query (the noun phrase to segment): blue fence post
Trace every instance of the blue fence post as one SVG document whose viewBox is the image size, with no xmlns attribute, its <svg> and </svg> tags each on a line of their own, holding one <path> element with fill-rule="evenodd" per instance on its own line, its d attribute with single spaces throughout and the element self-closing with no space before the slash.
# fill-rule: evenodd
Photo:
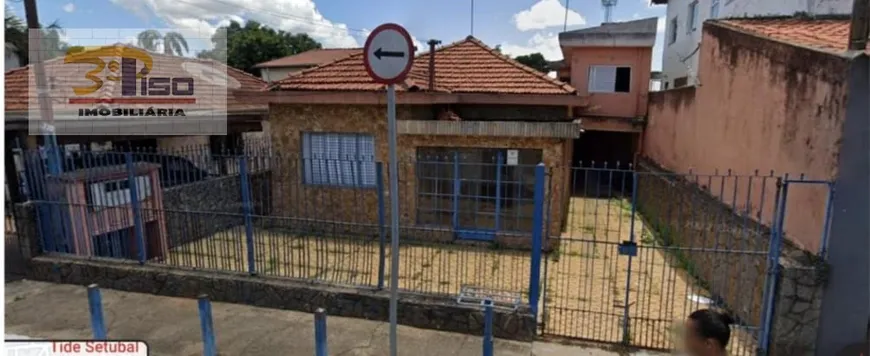
<svg viewBox="0 0 870 356">
<path fill-rule="evenodd" d="M 88 285 L 88 297 L 89 307 L 93 336 L 95 340 L 106 340 L 107 336 L 104 319 L 102 307 L 101 294 L 98 285 L 94 284 Z"/>
<path fill-rule="evenodd" d="M 831 220 L 832 216 L 833 208 L 833 201 L 834 197 L 835 189 L 833 182 L 826 184 L 828 189 L 828 193 L 826 202 L 825 215 L 822 233 L 821 237 L 821 241 L 819 253 L 819 257 L 825 261 L 827 256 L 828 241 L 830 233 Z"/>
<path fill-rule="evenodd" d="M 243 204 L 243 211 L 245 226 L 247 251 L 248 271 L 250 275 L 256 275 L 255 257 L 252 215 L 253 211 L 251 197 L 251 192 L 249 184 L 249 177 L 246 158 L 245 156 L 240 156 L 239 162 L 241 193 Z"/>
<path fill-rule="evenodd" d="M 381 291 L 384 287 L 385 273 L 386 245 L 385 206 L 384 192 L 383 167 L 382 162 L 376 162 L 376 180 L 378 199 L 378 212 L 379 234 L 379 255 L 378 276 L 377 289 Z"/>
<path fill-rule="evenodd" d="M 315 356 L 327 356 L 327 338 L 326 311 L 322 308 L 318 308 L 315 312 Z"/>
<path fill-rule="evenodd" d="M 217 356 L 216 346 L 213 326 L 212 313 L 210 301 L 207 295 L 203 294 L 198 297 L 198 305 L 201 328 L 203 344 L 204 356 Z"/>
<path fill-rule="evenodd" d="M 625 245 L 620 253 L 628 256 L 624 301 L 624 306 L 622 322 L 622 331 L 623 329 L 622 341 L 625 345 L 630 343 L 630 329 L 631 325 L 630 320 L 630 297 L 631 275 L 633 258 L 637 253 L 635 229 L 637 210 L 638 175 L 636 170 L 632 172 L 632 192 L 630 229 L 628 245 L 622 244 L 620 246 Z"/>
<path fill-rule="evenodd" d="M 484 326 L 483 349 L 483 356 L 493 356 L 494 349 L 493 346 L 493 303 L 491 299 L 487 299 L 483 301 L 484 311 Z"/>
<path fill-rule="evenodd" d="M 460 157 L 458 152 L 453 152 L 453 172 L 454 187 L 453 198 L 453 209 L 452 222 L 454 233 L 458 233 L 459 225 L 459 198 L 461 191 L 460 163 Z"/>
<path fill-rule="evenodd" d="M 147 254 L 144 234 L 141 217 L 139 196 L 138 195 L 138 186 L 136 183 L 136 176 L 132 152 L 126 152 L 125 155 L 126 165 L 128 176 L 128 183 L 130 195 L 130 203 L 132 208 L 135 236 L 136 236 L 138 257 L 140 264 L 144 264 L 147 258 Z"/>
<path fill-rule="evenodd" d="M 497 234 L 500 229 L 501 223 L 501 208 L 502 202 L 501 181 L 502 165 L 503 155 L 501 151 L 498 151 L 496 159 L 496 194 L 495 217 L 495 230 Z"/>
<path fill-rule="evenodd" d="M 788 175 L 785 175 L 785 179 L 781 178 L 777 180 L 777 185 L 776 204 L 774 210 L 774 218 L 772 222 L 772 228 L 767 261 L 767 273 L 763 295 L 763 306 L 759 337 L 758 350 L 757 355 L 764 356 L 768 354 L 771 338 L 777 287 L 779 278 L 779 262 L 783 238 L 783 230 L 786 211 L 788 190 Z"/>
<path fill-rule="evenodd" d="M 531 266 L 529 288 L 529 301 L 531 312 L 537 320 L 538 314 L 538 305 L 540 294 L 540 273 L 542 253 L 543 225 L 543 217 L 545 173 L 545 167 L 543 163 L 539 163 L 535 168 L 534 202 L 533 219 L 531 257 Z"/>
</svg>

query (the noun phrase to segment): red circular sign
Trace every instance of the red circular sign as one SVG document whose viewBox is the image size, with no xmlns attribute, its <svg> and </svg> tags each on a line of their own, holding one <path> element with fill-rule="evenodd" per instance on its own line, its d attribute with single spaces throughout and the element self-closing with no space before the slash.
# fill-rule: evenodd
<svg viewBox="0 0 870 356">
<path fill-rule="evenodd" d="M 388 23 L 376 27 L 367 38 L 364 48 L 364 64 L 367 72 L 375 82 L 386 84 L 395 84 L 404 81 L 413 64 L 414 56 L 414 46 L 410 34 L 398 24 Z"/>
</svg>

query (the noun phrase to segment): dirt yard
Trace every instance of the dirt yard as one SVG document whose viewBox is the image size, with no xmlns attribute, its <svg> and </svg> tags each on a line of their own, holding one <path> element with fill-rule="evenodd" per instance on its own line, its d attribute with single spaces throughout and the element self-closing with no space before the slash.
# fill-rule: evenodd
<svg viewBox="0 0 870 356">
<path fill-rule="evenodd" d="M 638 246 L 637 255 L 631 258 L 618 254 L 617 245 L 630 237 L 632 222 L 630 204 L 624 200 L 583 198 L 571 199 L 568 221 L 559 248 L 547 256 L 541 274 L 545 280 L 543 302 L 545 335 L 619 343 L 625 335 L 633 346 L 671 350 L 680 334 L 679 325 L 694 309 L 705 308 L 710 294 L 694 284 L 671 253 L 658 244 L 640 218 L 634 219 L 634 233 Z M 400 249 L 399 287 L 407 291 L 456 297 L 464 284 L 509 294 L 527 300 L 530 261 L 529 252 L 497 249 L 484 245 L 451 243 L 426 245 L 403 243 Z M 260 274 L 318 281 L 337 284 L 373 287 L 377 286 L 380 255 L 378 238 L 329 238 L 297 235 L 286 232 L 257 228 L 255 232 L 255 270 Z M 248 272 L 244 227 L 240 227 L 172 249 L 166 263 L 188 267 Z M 733 355 L 749 355 L 755 353 L 748 330 L 736 330 L 731 347 Z M 385 253 L 385 281 L 389 283 L 390 248 L 388 243 Z M 623 334 L 623 317 L 628 299 L 629 333 Z"/>
</svg>

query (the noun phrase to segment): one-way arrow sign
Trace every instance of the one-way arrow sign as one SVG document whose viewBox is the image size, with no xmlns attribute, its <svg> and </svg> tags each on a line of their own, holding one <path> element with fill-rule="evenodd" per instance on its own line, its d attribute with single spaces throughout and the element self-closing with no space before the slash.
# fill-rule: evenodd
<svg viewBox="0 0 870 356">
<path fill-rule="evenodd" d="M 385 84 L 395 84 L 403 81 L 412 67 L 413 61 L 414 46 L 410 36 L 406 30 L 397 24 L 385 24 L 375 28 L 367 38 L 364 49 L 364 64 L 369 75 L 377 82 Z"/>
<path fill-rule="evenodd" d="M 405 52 L 397 51 L 385 51 L 381 49 L 383 48 L 378 48 L 374 53 L 374 54 L 378 59 L 382 59 L 382 57 L 400 57 L 400 58 L 405 56 Z"/>
</svg>

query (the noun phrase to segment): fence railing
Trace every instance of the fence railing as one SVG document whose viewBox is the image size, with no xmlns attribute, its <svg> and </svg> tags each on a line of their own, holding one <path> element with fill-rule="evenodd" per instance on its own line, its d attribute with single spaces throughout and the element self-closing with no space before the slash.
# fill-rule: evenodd
<svg viewBox="0 0 870 356">
<path fill-rule="evenodd" d="M 65 165 L 62 174 L 50 175 L 39 154 L 25 153 L 25 161 L 36 167 L 26 173 L 31 199 L 37 202 L 44 251 L 135 260 L 179 267 L 264 275 L 379 289 L 388 286 L 387 258 L 394 252 L 389 248 L 387 166 L 368 157 L 337 159 L 272 154 L 218 157 L 211 158 L 238 164 L 238 168 L 215 175 L 173 154 L 129 152 L 87 153 Z M 532 235 L 543 223 L 543 192 L 536 192 L 536 180 L 543 180 L 544 166 L 506 165 L 504 159 L 493 163 L 434 159 L 430 161 L 410 160 L 400 162 L 400 249 L 399 288 L 407 292 L 455 296 L 467 285 L 529 296 L 534 268 Z M 533 218 L 539 200 L 538 220 Z"/>
<path fill-rule="evenodd" d="M 667 174 L 651 168 L 624 166 L 549 167 L 528 163 L 529 157 L 511 161 L 497 153 L 491 157 L 473 151 L 402 158 L 398 163 L 401 246 L 397 253 L 389 246 L 388 166 L 369 156 L 330 155 L 326 156 L 288 155 L 266 150 L 239 155 L 209 155 L 205 164 L 178 154 L 139 151 L 87 153 L 67 158 L 61 174 L 50 174 L 43 153 L 22 153 L 27 168 L 23 185 L 34 204 L 43 251 L 132 260 L 181 268 L 235 272 L 374 289 L 389 287 L 388 257 L 400 253 L 398 287 L 405 292 L 454 297 L 467 289 L 524 301 L 550 334 L 663 348 L 671 342 L 663 331 L 701 304 L 737 309 L 742 328 L 755 343 L 770 334 L 770 301 L 777 276 L 775 270 L 788 224 L 782 224 L 786 202 L 782 189 L 790 180 L 771 174 Z M 806 202 L 829 193 L 809 192 L 798 201 Z M 224 168 L 211 169 L 207 162 L 220 162 Z M 830 205 L 823 205 L 829 219 Z"/>
</svg>

